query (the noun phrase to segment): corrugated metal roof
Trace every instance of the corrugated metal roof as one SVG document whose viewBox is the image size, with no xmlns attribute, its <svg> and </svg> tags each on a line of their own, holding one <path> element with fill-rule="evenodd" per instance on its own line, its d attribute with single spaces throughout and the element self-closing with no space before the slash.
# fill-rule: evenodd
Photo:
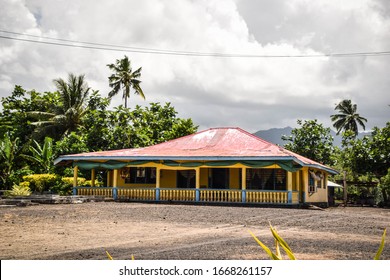
<svg viewBox="0 0 390 280">
<path fill-rule="evenodd" d="M 63 160 L 104 159 L 153 159 L 162 159 L 189 160 L 193 159 L 214 160 L 219 159 L 224 160 L 233 158 L 249 160 L 252 159 L 270 159 L 275 158 L 282 159 L 286 158 L 295 159 L 305 165 L 310 165 L 322 167 L 329 170 L 329 168 L 319 163 L 294 153 L 272 143 L 266 141 L 240 128 L 232 127 L 226 127 L 224 128 L 212 128 L 190 135 L 155 145 L 143 148 L 129 149 L 95 152 L 77 154 L 62 156 L 56 160 L 56 164 Z"/>
</svg>

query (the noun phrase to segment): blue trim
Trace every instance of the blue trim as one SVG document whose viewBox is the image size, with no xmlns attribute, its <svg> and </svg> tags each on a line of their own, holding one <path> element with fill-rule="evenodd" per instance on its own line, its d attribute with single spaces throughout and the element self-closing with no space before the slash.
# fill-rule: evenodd
<svg viewBox="0 0 390 280">
<path fill-rule="evenodd" d="M 335 175 L 339 174 L 339 172 L 328 167 L 316 165 L 317 164 L 308 164 L 304 166 L 309 167 L 327 171 L 327 172 L 333 174 L 331 175 Z"/>
<path fill-rule="evenodd" d="M 117 187 L 113 187 L 113 199 L 116 200 L 118 199 L 118 191 Z"/>
<path fill-rule="evenodd" d="M 292 191 L 288 191 L 288 196 L 287 194 L 288 198 L 286 199 L 288 199 L 288 203 L 291 204 L 292 204 Z"/>
<path fill-rule="evenodd" d="M 246 203 L 246 190 L 242 190 L 242 203 Z"/>
<path fill-rule="evenodd" d="M 276 160 L 289 161 L 293 160 L 300 163 L 304 163 L 295 157 L 291 156 L 243 156 L 239 157 L 235 156 L 74 156 L 68 155 L 70 156 L 60 156 L 53 162 L 57 163 L 64 160 L 80 161 L 87 160 L 118 160 L 122 161 L 127 160 L 155 160 L 159 161 L 164 160 L 204 160 L 208 161 L 221 160 Z"/>
<path fill-rule="evenodd" d="M 260 160 L 269 161 L 275 160 L 282 161 L 293 161 L 301 165 L 305 165 L 304 163 L 295 157 L 291 156 L 287 156 L 283 157 L 279 156 L 274 157 L 272 156 L 268 156 L 264 157 L 260 156 L 249 156 L 245 157 L 229 156 L 171 156 L 116 156 L 73 156 L 70 155 L 66 156 L 61 156 L 54 160 L 54 165 L 56 165 L 62 161 L 77 161 L 100 160 L 116 160 L 120 161 L 137 160 L 152 160 L 156 161 L 173 160 L 186 160 L 190 161 L 195 160 L 214 161 L 225 160 L 230 161 L 228 160 L 235 161 Z"/>
<path fill-rule="evenodd" d="M 77 194 L 77 187 L 73 187 L 73 195 L 76 196 Z"/>
<path fill-rule="evenodd" d="M 160 201 L 160 188 L 156 188 L 156 201 Z"/>
<path fill-rule="evenodd" d="M 198 202 L 200 201 L 200 189 L 195 189 L 195 201 Z"/>
</svg>

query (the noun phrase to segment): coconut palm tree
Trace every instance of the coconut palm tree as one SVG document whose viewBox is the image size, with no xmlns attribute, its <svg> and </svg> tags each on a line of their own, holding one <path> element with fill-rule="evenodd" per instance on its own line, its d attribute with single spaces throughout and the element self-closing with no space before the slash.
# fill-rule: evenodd
<svg viewBox="0 0 390 280">
<path fill-rule="evenodd" d="M 66 81 L 61 78 L 53 80 L 59 94 L 60 103 L 54 112 L 29 112 L 31 116 L 32 116 L 40 120 L 31 124 L 37 126 L 39 132 L 46 134 L 58 134 L 63 135 L 75 130 L 82 125 L 82 118 L 86 112 L 86 105 L 90 90 L 85 80 L 85 75 L 77 76 L 71 73 L 68 76 L 68 80 Z"/>
<path fill-rule="evenodd" d="M 142 67 L 139 68 L 133 72 L 131 66 L 131 62 L 125 54 L 124 59 L 117 59 L 115 64 L 108 64 L 109 69 L 114 72 L 109 78 L 109 86 L 113 89 L 108 93 L 109 99 L 118 94 L 122 88 L 123 94 L 123 98 L 125 101 L 125 108 L 127 108 L 127 98 L 130 98 L 130 89 L 132 88 L 135 94 L 140 95 L 145 100 L 145 96 L 141 87 L 140 86 L 141 81 L 138 79 L 141 77 L 141 73 Z"/>
<path fill-rule="evenodd" d="M 365 130 L 365 126 L 364 122 L 368 122 L 366 118 L 360 116 L 357 112 L 357 104 L 352 104 L 351 100 L 344 99 L 340 103 L 336 105 L 335 110 L 337 110 L 340 112 L 337 114 L 331 115 L 331 120 L 334 122 L 333 125 L 337 130 L 338 135 L 342 130 L 346 131 L 349 130 L 354 133 L 355 137 L 358 135 L 358 124 Z"/>
</svg>

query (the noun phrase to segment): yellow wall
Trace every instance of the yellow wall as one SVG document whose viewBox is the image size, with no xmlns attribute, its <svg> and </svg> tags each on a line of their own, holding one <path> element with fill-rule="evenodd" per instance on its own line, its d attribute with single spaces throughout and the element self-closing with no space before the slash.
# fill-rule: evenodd
<svg viewBox="0 0 390 280">
<path fill-rule="evenodd" d="M 300 178 L 299 174 L 299 170 L 298 172 L 293 172 L 291 177 L 292 181 L 292 191 L 298 191 L 299 189 L 299 183 L 300 185 L 299 176 Z"/>
<path fill-rule="evenodd" d="M 305 167 L 304 170 L 305 171 L 303 176 L 307 176 L 306 177 L 307 186 L 305 186 L 306 194 L 306 202 L 312 203 L 319 202 L 327 202 L 328 200 L 327 180 L 327 174 L 323 172 L 324 176 L 325 176 L 321 188 L 316 188 L 316 192 L 312 193 L 309 193 L 309 168 Z M 310 168 L 310 170 L 318 171 L 318 169 Z"/>
<path fill-rule="evenodd" d="M 229 171 L 229 183 L 230 189 L 240 189 L 240 176 L 241 168 L 231 168 Z"/>
<path fill-rule="evenodd" d="M 174 170 L 168 170 L 164 169 L 162 170 L 161 171 L 161 176 L 160 187 L 163 188 L 176 188 L 177 180 L 176 181 L 177 172 Z"/>
<path fill-rule="evenodd" d="M 200 168 L 200 188 L 208 188 L 209 186 L 209 179 L 208 181 L 209 175 L 209 168 Z"/>
</svg>

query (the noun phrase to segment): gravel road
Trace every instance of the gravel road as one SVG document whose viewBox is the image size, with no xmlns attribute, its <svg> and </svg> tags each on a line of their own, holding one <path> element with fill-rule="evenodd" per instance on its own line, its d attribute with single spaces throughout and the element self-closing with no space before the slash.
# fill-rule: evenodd
<svg viewBox="0 0 390 280">
<path fill-rule="evenodd" d="M 298 259 L 333 259 L 365 260 L 373 258 L 379 246 L 384 228 L 390 229 L 390 209 L 385 209 L 370 207 L 348 207 L 329 208 L 324 211 L 302 209 L 187 205 L 104 202 L 90 202 L 78 204 L 46 204 L 24 207 L 0 207 L 0 259 L 73 259 L 106 259 L 105 249 L 116 259 L 131 259 L 132 254 L 136 259 L 153 260 L 163 259 L 207 260 L 240 259 L 238 260 L 269 259 L 249 234 L 249 229 L 266 244 L 273 248 L 273 243 L 268 225 L 270 221 L 291 247 Z M 387 242 L 381 258 L 390 260 L 390 245 L 387 238 Z"/>
</svg>

